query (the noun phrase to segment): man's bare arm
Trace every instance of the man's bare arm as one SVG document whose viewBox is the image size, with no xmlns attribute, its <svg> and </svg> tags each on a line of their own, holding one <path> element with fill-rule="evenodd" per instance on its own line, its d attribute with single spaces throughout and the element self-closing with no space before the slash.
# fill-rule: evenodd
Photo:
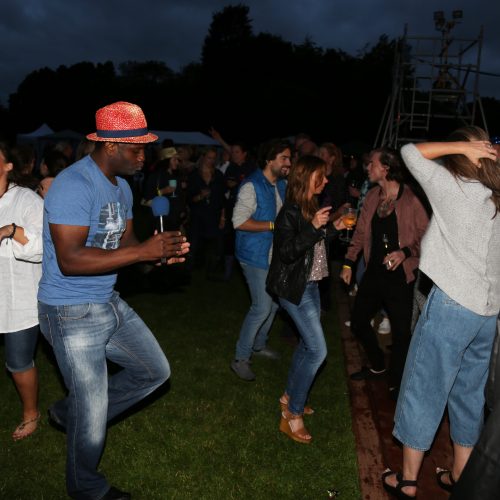
<svg viewBox="0 0 500 500">
<path fill-rule="evenodd" d="M 66 275 L 90 275 L 101 274 L 114 271 L 124 266 L 143 261 L 151 261 L 173 257 L 180 258 L 189 251 L 189 244 L 180 232 L 176 231 L 157 234 L 142 243 L 129 245 L 113 250 L 107 250 L 85 246 L 89 230 L 88 226 L 77 226 L 57 224 L 49 224 L 50 230 L 56 253 L 58 263 L 62 273 Z M 129 244 L 133 237 L 129 237 Z"/>
</svg>

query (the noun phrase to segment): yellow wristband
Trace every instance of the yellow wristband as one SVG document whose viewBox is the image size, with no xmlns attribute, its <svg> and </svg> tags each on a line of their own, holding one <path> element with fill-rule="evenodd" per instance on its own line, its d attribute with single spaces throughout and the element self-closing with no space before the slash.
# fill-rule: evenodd
<svg viewBox="0 0 500 500">
<path fill-rule="evenodd" d="M 345 269 L 351 269 L 351 266 L 345 265 L 343 265 L 342 268 Z"/>
<path fill-rule="evenodd" d="M 269 227 L 270 231 L 274 231 L 274 222 L 272 221 L 269 222 Z"/>
</svg>

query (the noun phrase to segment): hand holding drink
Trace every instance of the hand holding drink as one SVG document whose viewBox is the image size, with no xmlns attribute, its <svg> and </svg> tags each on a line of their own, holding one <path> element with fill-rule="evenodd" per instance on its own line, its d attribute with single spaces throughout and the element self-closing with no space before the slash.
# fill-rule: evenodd
<svg viewBox="0 0 500 500">
<path fill-rule="evenodd" d="M 346 207 L 343 212 L 342 219 L 343 222 L 346 227 L 347 233 L 345 237 L 341 237 L 340 239 L 348 244 L 351 241 L 350 232 L 356 224 L 357 220 L 357 213 L 356 209 L 350 207 Z"/>
<path fill-rule="evenodd" d="M 357 221 L 357 217 L 356 210 L 352 208 L 347 208 L 342 217 L 344 223 L 347 229 L 352 229 L 355 225 Z"/>
</svg>

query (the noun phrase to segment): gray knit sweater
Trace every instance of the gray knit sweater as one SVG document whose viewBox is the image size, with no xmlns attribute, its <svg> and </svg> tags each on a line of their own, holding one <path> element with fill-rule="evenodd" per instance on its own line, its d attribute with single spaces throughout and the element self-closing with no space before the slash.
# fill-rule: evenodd
<svg viewBox="0 0 500 500">
<path fill-rule="evenodd" d="M 402 147 L 401 153 L 408 168 L 425 191 L 433 210 L 433 215 L 421 245 L 420 269 L 433 280 L 435 284 L 452 299 L 464 307 L 480 315 L 489 316 L 498 314 L 500 307 L 500 213 L 494 218 L 495 207 L 491 199 L 491 191 L 479 182 L 458 179 L 437 162 L 425 159 L 412 143 Z"/>
</svg>

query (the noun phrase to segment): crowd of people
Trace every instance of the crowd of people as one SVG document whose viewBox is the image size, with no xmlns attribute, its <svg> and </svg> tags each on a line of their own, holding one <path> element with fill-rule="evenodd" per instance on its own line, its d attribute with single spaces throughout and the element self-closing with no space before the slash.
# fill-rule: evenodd
<svg viewBox="0 0 500 500">
<path fill-rule="evenodd" d="M 314 441 L 302 418 L 315 412 L 307 403 L 314 380 L 327 355 L 321 312 L 330 309 L 332 261 L 341 262 L 340 277 L 355 296 L 350 325 L 366 355 L 367 363 L 349 376 L 355 381 L 388 376 L 388 392 L 396 402 L 394 435 L 403 445 L 403 471 L 386 470 L 381 477 L 385 490 L 399 498 L 416 498 L 419 470 L 447 407 L 455 458 L 450 468 L 436 470 L 437 482 L 457 498 L 494 498 L 500 482 L 492 471 L 498 452 L 491 452 L 491 443 L 498 441 L 496 389 L 488 402 L 491 413 L 483 434 L 486 381 L 490 372 L 490 387 L 496 387 L 498 340 L 494 343 L 500 304 L 500 193 L 499 142 L 472 125 L 455 131 L 446 142 L 409 144 L 400 151 L 385 147 L 346 157 L 332 141 L 317 145 L 307 134 L 297 134 L 292 140 L 276 139 L 260 145 L 254 159 L 244 142 L 227 143 L 214 128 L 210 132 L 221 148 L 207 147 L 196 156 L 190 147 L 166 142 L 153 150 L 157 137 L 148 131 L 146 119 L 140 107 L 119 101 L 96 112 L 96 128 L 74 152 L 65 142 L 45 152 L 37 168 L 30 148 L 0 145 L 0 267 L 4 283 L 0 305 L 0 332 L 4 334 L 7 366 L 22 403 L 22 420 L 11 435 L 15 441 L 29 437 L 37 428 L 40 419 L 37 370 L 34 361 L 39 329 L 53 350 L 68 393 L 48 409 L 50 419 L 67 433 L 66 485 L 69 496 L 78 499 L 129 499 L 131 495 L 111 485 L 97 467 L 105 445 L 107 422 L 154 391 L 170 377 L 170 366 L 152 331 L 114 290 L 118 269 L 145 262 L 184 266 L 187 273 L 200 266 L 209 280 L 229 282 L 237 260 L 250 292 L 251 305 L 235 338 L 235 353 L 229 367 L 239 379 L 249 383 L 257 378 L 250 363 L 254 355 L 277 361 L 281 356 L 267 345 L 269 332 L 279 309 L 293 324 L 297 342 L 279 406 L 281 410 L 280 432 L 303 445 Z M 389 364 L 378 342 L 374 318 L 383 314 L 392 331 L 392 345 Z M 133 210 L 143 210 L 150 237 L 140 242 L 134 233 Z M 425 304 L 414 326 L 416 284 L 431 281 Z M 161 224 L 150 208 L 160 196 L 168 199 L 169 210 Z M 124 369 L 112 375 L 107 374 L 107 358 Z M 356 223 L 352 239 L 343 234 Z"/>
</svg>

